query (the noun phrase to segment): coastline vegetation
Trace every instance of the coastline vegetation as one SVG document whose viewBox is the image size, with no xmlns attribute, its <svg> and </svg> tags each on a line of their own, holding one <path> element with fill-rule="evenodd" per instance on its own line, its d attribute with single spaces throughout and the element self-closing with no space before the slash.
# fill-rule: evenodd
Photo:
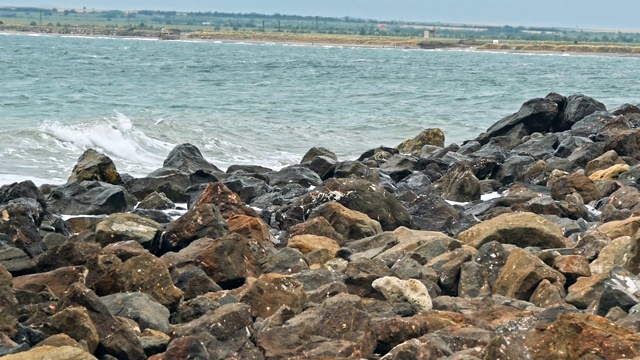
<svg viewBox="0 0 640 360">
<path fill-rule="evenodd" d="M 162 28 L 173 28 L 181 30 L 183 37 L 194 39 L 209 39 L 226 41 L 289 42 L 366 46 L 383 46 L 423 48 L 474 47 L 481 50 L 518 51 L 586 52 L 626 54 L 640 54 L 640 33 L 615 31 L 513 26 L 500 26 L 392 21 L 383 22 L 378 20 L 347 17 L 340 18 L 275 14 L 204 12 L 183 12 L 146 10 L 132 11 L 83 9 L 68 9 L 25 7 L 0 7 L 0 30 L 9 31 L 57 34 L 157 37 Z M 426 30 L 430 36 L 425 38 Z"/>
</svg>

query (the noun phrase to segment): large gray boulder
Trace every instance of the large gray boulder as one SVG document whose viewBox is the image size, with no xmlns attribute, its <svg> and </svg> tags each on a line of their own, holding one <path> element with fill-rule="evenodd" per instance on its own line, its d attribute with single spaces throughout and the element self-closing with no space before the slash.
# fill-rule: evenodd
<svg viewBox="0 0 640 360">
<path fill-rule="evenodd" d="M 132 210 L 137 202 L 136 198 L 127 191 L 124 187 L 107 183 L 96 181 L 85 181 L 80 183 L 75 182 L 58 187 L 52 190 L 48 195 L 46 199 L 48 206 L 48 210 L 54 213 L 69 215 L 89 215 L 110 214 L 120 212 L 126 212 Z"/>
</svg>

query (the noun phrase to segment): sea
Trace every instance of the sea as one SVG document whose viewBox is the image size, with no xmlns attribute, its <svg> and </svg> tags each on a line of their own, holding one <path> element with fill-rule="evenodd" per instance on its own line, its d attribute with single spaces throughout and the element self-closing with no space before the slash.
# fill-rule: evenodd
<svg viewBox="0 0 640 360">
<path fill-rule="evenodd" d="M 442 128 L 448 144 L 471 140 L 506 115 L 516 112 L 525 101 L 555 92 L 565 95 L 582 94 L 592 96 L 611 109 L 625 103 L 640 104 L 639 58 L 618 56 L 500 52 L 465 50 L 429 50 L 335 46 L 306 46 L 291 44 L 196 41 L 162 41 L 146 39 L 0 34 L 0 185 L 30 179 L 37 184 L 65 182 L 79 156 L 89 147 L 105 153 L 114 161 L 119 172 L 141 177 L 161 167 L 168 153 L 178 144 L 191 143 L 198 147 L 205 158 L 223 170 L 234 164 L 255 164 L 277 169 L 299 162 L 308 149 L 317 145 L 334 151 L 342 161 L 354 159 L 368 149 L 380 146 L 394 146 L 428 128 Z"/>
</svg>

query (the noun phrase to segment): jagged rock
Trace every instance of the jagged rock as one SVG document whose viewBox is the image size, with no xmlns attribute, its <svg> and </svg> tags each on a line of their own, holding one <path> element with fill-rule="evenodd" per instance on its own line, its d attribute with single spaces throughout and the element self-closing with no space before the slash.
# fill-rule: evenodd
<svg viewBox="0 0 640 360">
<path fill-rule="evenodd" d="M 134 178 L 126 181 L 126 187 L 129 192 L 134 195 L 137 199 L 142 200 L 154 192 L 165 194 L 167 198 L 174 202 L 183 203 L 187 201 L 186 189 L 192 185 L 192 180 L 189 175 L 182 173 L 177 170 L 168 170 L 161 173 L 154 173 L 142 178 Z"/>
<path fill-rule="evenodd" d="M 234 358 L 243 359 L 264 359 L 259 351 L 250 339 L 254 333 L 253 321 L 250 311 L 250 307 L 245 304 L 235 303 L 222 306 L 190 322 L 175 327 L 171 333 L 172 341 L 169 346 L 164 358 L 168 360 L 167 354 L 171 354 L 177 358 L 190 358 L 188 357 L 178 357 L 199 353 L 203 355 L 208 354 L 206 359 L 219 360 Z M 198 346 L 190 341 L 188 344 L 192 345 L 192 350 L 187 348 L 186 344 L 182 344 L 179 350 L 174 347 L 173 343 L 186 338 L 195 338 L 202 347 Z"/>
<path fill-rule="evenodd" d="M 330 238 L 320 236 L 312 235 L 297 235 L 288 240 L 288 247 L 297 249 L 303 254 L 307 254 L 313 251 L 320 249 L 326 249 L 330 253 L 332 258 L 334 257 L 336 252 L 339 250 L 340 246 L 336 241 Z"/>
<path fill-rule="evenodd" d="M 401 154 L 395 154 L 389 158 L 386 162 L 382 164 L 379 168 L 382 173 L 389 175 L 394 182 L 400 181 L 408 176 L 412 174 L 412 173 L 415 168 L 418 161 L 415 157 Z"/>
<path fill-rule="evenodd" d="M 447 252 L 433 258 L 426 263 L 426 266 L 436 270 L 438 277 L 438 284 L 445 295 L 458 295 L 457 293 L 459 285 L 460 273 L 460 269 L 463 263 L 470 261 L 477 253 L 476 249 L 468 246 L 463 246 L 452 251 Z"/>
<path fill-rule="evenodd" d="M 171 309 L 176 309 L 183 296 L 182 291 L 175 287 L 165 263 L 156 257 L 150 254 L 143 254 L 132 258 L 117 266 L 94 284 L 97 293 L 102 296 L 116 293 L 140 291 L 149 294 L 161 304 Z"/>
<path fill-rule="evenodd" d="M 163 168 L 171 168 L 179 170 L 184 173 L 189 174 L 195 173 L 199 170 L 212 173 L 220 173 L 222 171 L 214 165 L 208 162 L 202 155 L 199 149 L 195 146 L 191 144 L 186 143 L 178 145 L 173 149 L 171 151 L 163 163 Z"/>
<path fill-rule="evenodd" d="M 359 258 L 350 262 L 349 263 L 344 273 L 345 277 L 344 281 L 348 288 L 350 293 L 360 296 L 369 296 L 376 291 L 372 287 L 373 281 L 379 278 L 393 275 L 392 271 L 381 261 L 362 258 Z"/>
<path fill-rule="evenodd" d="M 546 159 L 552 156 L 559 143 L 559 140 L 557 136 L 553 134 L 549 134 L 543 135 L 539 133 L 533 133 L 527 141 L 515 147 L 509 151 L 509 155 L 528 155 L 533 157 L 537 160 L 542 159 Z"/>
<path fill-rule="evenodd" d="M 208 237 L 216 239 L 224 236 L 229 233 L 227 225 L 220 212 L 213 204 L 201 204 L 190 209 L 179 218 L 168 225 L 165 232 L 162 237 L 160 252 L 177 251 L 187 246 L 191 242 L 200 238 Z"/>
<path fill-rule="evenodd" d="M 508 185 L 518 181 L 523 181 L 525 174 L 525 169 L 531 164 L 535 163 L 536 159 L 528 155 L 515 155 L 506 159 L 504 163 L 503 162 L 493 174 L 492 178 L 499 181 L 504 185 Z"/>
<path fill-rule="evenodd" d="M 289 247 L 287 247 L 266 256 L 262 265 L 262 269 L 264 273 L 276 273 L 288 275 L 298 273 L 305 270 L 309 270 L 309 266 L 305 257 L 299 250 Z M 305 237 L 308 235 L 300 235 Z"/>
<path fill-rule="evenodd" d="M 516 247 L 510 254 L 500 274 L 493 287 L 493 293 L 511 298 L 522 300 L 529 300 L 535 289 L 542 280 L 546 279 L 553 283 L 559 283 L 563 285 L 566 281 L 565 277 L 559 272 L 548 266 L 538 258 Z"/>
<path fill-rule="evenodd" d="M 236 233 L 259 242 L 269 243 L 271 239 L 269 228 L 267 225 L 262 219 L 245 215 L 233 215 L 227 219 L 227 223 L 230 233 Z"/>
<path fill-rule="evenodd" d="M 336 163 L 336 168 L 334 172 L 334 178 L 348 178 L 363 179 L 375 184 L 379 182 L 380 175 L 377 169 L 369 167 L 365 165 L 359 161 L 345 161 Z"/>
<path fill-rule="evenodd" d="M 107 245 L 102 250 L 102 254 L 107 255 L 114 255 L 118 257 L 121 261 L 126 261 L 136 256 L 149 253 L 141 244 L 133 240 L 128 241 L 123 241 Z"/>
<path fill-rule="evenodd" d="M 301 223 L 291 226 L 288 231 L 288 236 L 291 238 L 298 235 L 313 235 L 325 237 L 333 239 L 340 245 L 344 245 L 347 239 L 342 234 L 338 233 L 328 221 L 323 216 L 318 216 Z"/>
<path fill-rule="evenodd" d="M 618 155 L 613 149 L 604 153 L 600 156 L 588 162 L 585 167 L 585 174 L 590 175 L 596 171 L 605 169 L 617 164 L 626 164 Z"/>
<path fill-rule="evenodd" d="M 169 336 L 164 333 L 150 329 L 145 329 L 147 330 L 143 331 L 140 337 L 140 341 L 146 355 L 150 356 L 164 352 L 167 348 L 167 346 L 171 340 Z"/>
<path fill-rule="evenodd" d="M 178 274 L 172 273 L 172 277 L 174 278 L 174 285 L 183 291 L 185 300 L 196 298 L 196 297 L 210 292 L 215 292 L 223 289 L 210 278 L 206 274 L 202 268 L 187 268 L 187 270 L 178 272 Z"/>
<path fill-rule="evenodd" d="M 90 317 L 87 308 L 76 306 L 71 306 L 63 309 L 50 317 L 43 326 L 43 331 L 49 334 L 63 333 L 66 334 L 78 342 L 83 341 L 85 342 L 89 351 L 93 354 L 98 346 L 100 340 L 97 329 Z"/>
<path fill-rule="evenodd" d="M 130 327 L 117 318 L 111 315 L 106 307 L 94 292 L 79 283 L 74 283 L 59 301 L 58 308 L 63 309 L 70 307 L 80 306 L 86 308 L 91 319 L 97 330 L 100 340 L 96 353 L 98 355 L 110 355 L 120 359 L 130 360 L 147 359 L 139 340 Z"/>
<path fill-rule="evenodd" d="M 80 156 L 67 182 L 70 183 L 74 182 L 93 181 L 99 181 L 116 185 L 122 185 L 124 184 L 112 160 L 107 156 L 92 149 L 88 149 Z"/>
<path fill-rule="evenodd" d="M 611 309 L 616 308 L 621 310 L 626 314 L 634 306 L 638 304 L 640 300 L 637 296 L 640 286 L 640 279 L 633 274 L 621 268 L 614 268 L 611 272 L 610 278 L 604 281 L 602 290 L 602 294 L 598 300 L 595 313 L 597 315 L 604 316 L 608 314 Z"/>
<path fill-rule="evenodd" d="M 607 180 L 616 179 L 622 174 L 630 169 L 629 165 L 623 164 L 617 164 L 605 169 L 593 172 L 589 177 L 590 179 L 595 181 L 600 180 L 600 181 Z"/>
<path fill-rule="evenodd" d="M 482 194 L 482 192 L 479 181 L 472 172 L 470 167 L 464 163 L 455 163 L 439 180 L 434 184 L 436 188 L 441 189 L 443 198 L 451 201 L 464 202 L 479 200 Z"/>
<path fill-rule="evenodd" d="M 77 282 L 84 283 L 88 272 L 87 268 L 83 266 L 72 266 L 68 267 L 63 267 L 47 272 L 21 276 L 13 278 L 13 287 L 17 289 L 22 289 L 38 285 L 41 286 L 47 286 L 50 291 L 57 297 L 62 296 L 69 288 L 72 284 Z"/>
<path fill-rule="evenodd" d="M 36 272 L 36 263 L 22 250 L 4 243 L 0 241 L 0 266 L 2 266 L 14 276 L 24 275 Z"/>
<path fill-rule="evenodd" d="M 251 306 L 251 312 L 254 317 L 266 318 L 272 315 L 282 306 L 284 306 L 295 314 L 302 312 L 306 298 L 302 283 L 298 281 L 290 276 L 278 274 L 263 274 L 259 278 L 252 282 L 238 300 Z"/>
<path fill-rule="evenodd" d="M 432 309 L 432 302 L 426 287 L 423 283 L 415 279 L 402 280 L 396 277 L 390 276 L 386 276 L 377 279 L 372 282 L 372 287 L 383 294 L 386 299 L 393 303 L 406 301 L 410 303 L 415 312 L 418 313 L 428 311 Z"/>
<path fill-rule="evenodd" d="M 310 215 L 310 219 L 321 217 L 325 218 L 337 232 L 349 240 L 355 240 L 381 233 L 382 229 L 379 222 L 372 219 L 368 216 L 360 212 L 349 209 L 337 202 L 330 202 L 319 206 L 312 211 Z"/>
<path fill-rule="evenodd" d="M 512 244 L 523 248 L 529 246 L 536 246 L 544 248 L 562 248 L 566 246 L 566 241 L 560 228 L 544 218 L 538 215 L 524 212 L 526 213 L 516 213 L 504 214 L 476 225 L 458 235 L 458 238 L 466 244 L 477 248 L 491 241 L 496 241 L 506 244 Z"/>
<path fill-rule="evenodd" d="M 600 191 L 593 181 L 586 176 L 578 173 L 570 174 L 563 174 L 554 170 L 548 182 L 548 187 L 551 188 L 551 194 L 553 199 L 557 200 L 561 200 L 571 193 L 576 192 L 581 195 L 585 203 L 600 199 L 601 195 Z"/>
<path fill-rule="evenodd" d="M 307 309 L 302 313 L 283 322 L 275 322 L 274 326 L 265 325 L 257 332 L 257 344 L 264 350 L 266 359 L 285 358 L 292 358 L 302 353 L 311 358 L 325 357 L 346 357 L 355 356 L 368 358 L 373 355 L 376 343 L 372 329 L 370 315 L 364 310 L 361 299 L 357 296 L 346 294 L 339 294 L 325 300 L 319 307 Z"/>
<path fill-rule="evenodd" d="M 598 111 L 586 116 L 581 120 L 572 125 L 570 132 L 572 135 L 591 138 L 591 139 L 595 139 L 596 135 L 600 135 L 607 124 L 617 117 L 608 112 L 604 111 Z"/>
<path fill-rule="evenodd" d="M 566 294 L 563 284 L 556 283 L 552 283 L 547 279 L 543 279 L 538 285 L 531 296 L 529 301 L 535 305 L 542 308 L 546 308 L 561 305 L 564 303 L 564 299 Z"/>
<path fill-rule="evenodd" d="M 165 333 L 169 333 L 169 318 L 170 314 L 168 309 L 157 301 L 149 294 L 142 292 L 131 292 L 127 293 L 117 293 L 101 297 L 100 299 L 114 316 L 119 316 L 129 318 L 136 321 L 142 331 L 149 328 Z"/>
<path fill-rule="evenodd" d="M 44 211 L 41 205 L 36 200 L 27 198 L 17 198 L 0 207 L 0 233 L 5 234 L 4 238 L 12 245 L 22 250 L 32 258 L 44 252 L 46 248 L 43 242 L 42 235 L 38 232 Z"/>
<path fill-rule="evenodd" d="M 39 256 L 35 259 L 37 268 L 39 272 L 53 271 L 59 268 L 70 266 L 75 266 L 84 265 L 92 258 L 96 256 L 100 253 L 101 249 L 99 245 L 94 243 L 90 243 L 69 241 L 66 241 L 59 245 L 55 245 L 50 248 L 44 253 Z"/>
<path fill-rule="evenodd" d="M 240 196 L 242 202 L 249 204 L 256 198 L 273 191 L 273 188 L 266 183 L 267 178 L 263 176 L 239 173 L 234 173 L 222 181 L 224 185 L 232 191 Z"/>
<path fill-rule="evenodd" d="M 109 244 L 122 241 L 133 240 L 139 243 L 145 248 L 151 251 L 156 251 L 160 244 L 160 239 L 163 227 L 154 221 L 134 214 L 126 214 L 119 213 L 112 214 L 96 225 L 96 231 L 95 240 L 103 247 Z"/>
<path fill-rule="evenodd" d="M 137 205 L 136 209 L 143 209 L 164 210 L 171 209 L 175 208 L 175 204 L 162 192 L 159 193 L 154 191 L 148 195 Z"/>
<path fill-rule="evenodd" d="M 607 359 L 633 358 L 640 355 L 640 337 L 631 331 L 616 325 L 611 321 L 599 316 L 586 314 L 567 314 L 559 316 L 557 320 L 552 323 L 540 325 L 526 334 L 526 345 L 533 359 L 545 359 L 550 358 L 565 359 L 574 358 L 578 359 L 596 356 Z"/>
<path fill-rule="evenodd" d="M 616 133 L 605 145 L 604 150 L 606 151 L 611 150 L 615 150 L 619 156 L 627 156 L 632 157 L 636 159 L 640 158 L 640 129 L 632 129 L 628 130 L 622 131 Z"/>
<path fill-rule="evenodd" d="M 136 198 L 121 186 L 95 181 L 86 181 L 81 183 L 70 183 L 53 189 L 48 195 L 46 199 L 49 210 L 57 214 L 76 215 L 92 215 L 109 214 L 121 212 L 126 212 L 132 210 L 136 203 Z"/>
<path fill-rule="evenodd" d="M 482 135 L 477 139 L 480 143 L 485 144 L 493 137 L 498 136 L 520 134 L 529 135 L 535 132 L 547 132 L 552 125 L 558 113 L 558 105 L 551 100 L 538 98 L 525 102 L 517 113 L 507 116 L 494 124 Z"/>
<path fill-rule="evenodd" d="M 492 288 L 509 256 L 509 254 L 501 243 L 495 241 L 490 241 L 481 246 L 480 247 L 474 261 L 482 266 L 487 272 L 487 281 Z"/>
<path fill-rule="evenodd" d="M 579 277 L 586 277 L 591 276 L 591 272 L 589 266 L 589 262 L 587 258 L 581 255 L 562 255 L 555 257 L 553 267 L 559 271 L 567 278 L 567 282 L 569 285 L 574 283 Z"/>
<path fill-rule="evenodd" d="M 609 239 L 613 240 L 620 237 L 625 236 L 634 236 L 640 229 L 640 216 L 636 216 L 623 220 L 617 221 L 613 221 L 603 224 L 597 228 L 598 232 L 605 234 Z"/>
<path fill-rule="evenodd" d="M 10 360 L 22 360 L 26 359 L 33 360 L 97 360 L 97 358 L 83 349 L 71 346 L 59 346 L 61 347 L 44 345 L 42 346 L 35 347 L 28 351 L 3 357 L 3 359 Z"/>
<path fill-rule="evenodd" d="M 276 187 L 282 187 L 291 183 L 295 183 L 307 188 L 313 186 L 318 186 L 322 184 L 322 180 L 318 174 L 312 170 L 304 166 L 298 165 L 283 167 L 281 170 L 267 174 L 269 181 L 269 185 Z"/>
<path fill-rule="evenodd" d="M 593 141 L 588 138 L 584 137 L 574 136 L 570 136 L 560 141 L 560 142 L 554 153 L 554 156 L 562 158 L 565 158 L 569 156 L 579 147 L 588 143 L 593 145 Z"/>
<path fill-rule="evenodd" d="M 460 275 L 457 292 L 459 297 L 464 298 L 474 298 L 487 296 L 491 294 L 491 290 L 489 284 L 487 271 L 484 266 L 478 263 L 469 261 L 462 264 L 460 268 Z"/>
<path fill-rule="evenodd" d="M 440 129 L 436 128 L 432 128 L 430 129 L 424 129 L 421 133 L 410 139 L 406 140 L 395 148 L 401 153 L 412 154 L 417 155 L 424 145 L 432 145 L 440 147 L 444 147 L 445 139 L 445 135 Z"/>
<path fill-rule="evenodd" d="M 4 267 L 0 265 L 0 334 L 5 334 L 12 337 L 16 334 L 16 327 L 18 322 L 17 317 L 17 307 L 19 303 L 15 295 L 13 288 L 13 280 L 11 275 Z"/>
<path fill-rule="evenodd" d="M 421 230 L 438 231 L 452 235 L 460 231 L 460 221 L 462 217 L 462 211 L 457 209 L 446 201 L 439 195 L 434 192 L 419 196 L 408 205 L 408 209 L 417 228 Z"/>
<path fill-rule="evenodd" d="M 567 98 L 566 105 L 560 121 L 553 123 L 552 130 L 556 132 L 567 130 L 571 128 L 576 123 L 585 117 L 597 111 L 606 111 L 606 106 L 593 98 L 580 94 L 572 95 Z"/>
<path fill-rule="evenodd" d="M 325 180 L 333 176 L 335 172 L 337 161 L 337 157 L 333 157 L 327 156 L 317 156 L 313 157 L 310 161 L 301 163 L 317 174 L 321 180 Z"/>
</svg>

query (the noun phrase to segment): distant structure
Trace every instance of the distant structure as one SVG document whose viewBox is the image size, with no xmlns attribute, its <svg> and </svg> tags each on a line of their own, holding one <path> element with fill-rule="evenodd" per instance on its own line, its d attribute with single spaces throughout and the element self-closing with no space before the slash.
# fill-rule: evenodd
<svg viewBox="0 0 640 360">
<path fill-rule="evenodd" d="M 162 28 L 158 38 L 161 40 L 179 40 L 181 37 L 181 30 L 179 29 L 172 29 Z"/>
<path fill-rule="evenodd" d="M 499 45 L 499 40 L 493 40 L 493 44 L 495 45 Z"/>
<path fill-rule="evenodd" d="M 388 27 L 387 24 L 382 23 L 378 23 L 380 24 L 377 24 L 377 29 L 382 32 L 384 32 L 388 31 Z"/>
<path fill-rule="evenodd" d="M 433 38 L 435 35 L 435 29 L 429 29 L 424 31 L 424 38 Z"/>
</svg>

